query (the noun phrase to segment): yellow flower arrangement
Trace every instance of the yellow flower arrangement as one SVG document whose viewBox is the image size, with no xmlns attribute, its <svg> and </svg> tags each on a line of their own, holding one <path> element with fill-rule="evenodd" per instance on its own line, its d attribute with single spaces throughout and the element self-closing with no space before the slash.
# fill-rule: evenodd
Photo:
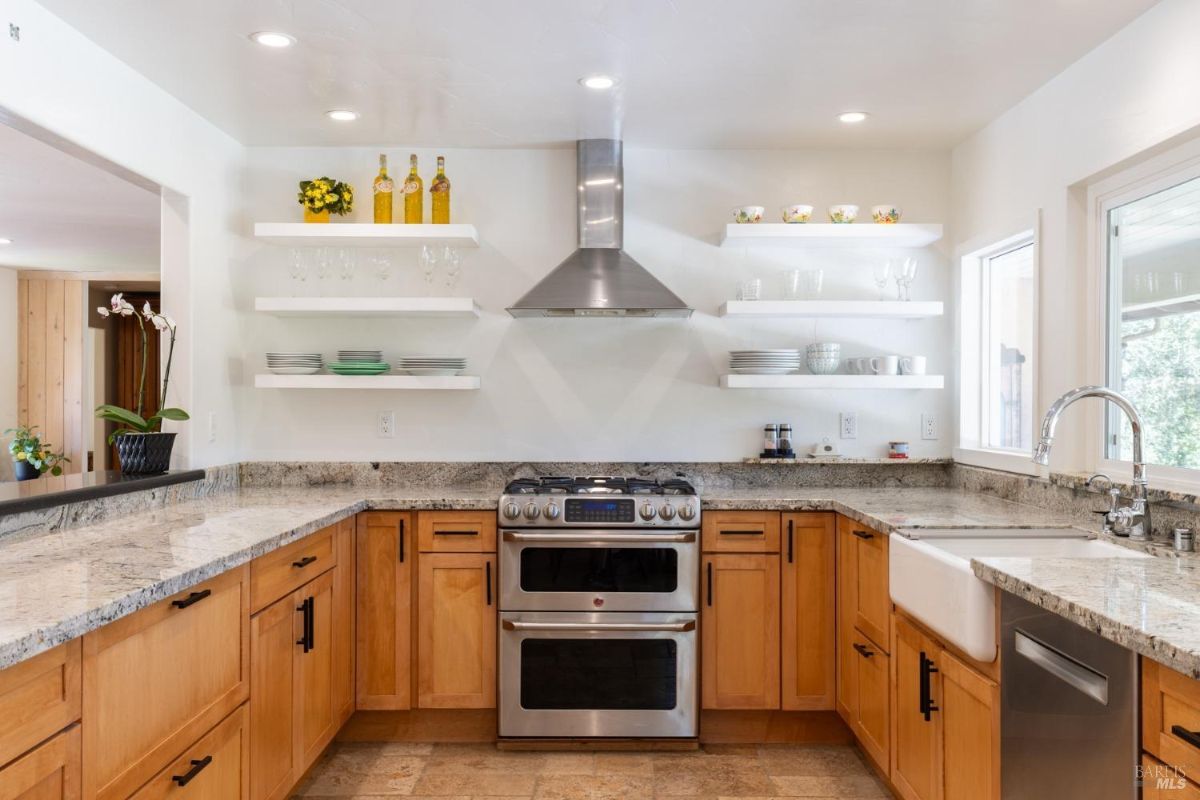
<svg viewBox="0 0 1200 800">
<path fill-rule="evenodd" d="M 310 211 L 318 213 L 327 211 L 340 216 L 351 213 L 353 206 L 353 187 L 349 184 L 326 177 L 299 182 L 298 202 Z"/>
</svg>

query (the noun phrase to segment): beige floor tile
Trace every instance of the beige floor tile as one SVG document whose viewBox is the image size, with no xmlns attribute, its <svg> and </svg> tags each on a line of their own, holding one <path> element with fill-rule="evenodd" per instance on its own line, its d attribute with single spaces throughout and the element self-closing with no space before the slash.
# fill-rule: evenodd
<svg viewBox="0 0 1200 800">
<path fill-rule="evenodd" d="M 630 775 L 549 775 L 539 778 L 533 800 L 651 800 L 654 796 L 654 787 L 652 778 Z"/>
<path fill-rule="evenodd" d="M 841 777 L 871 774 L 869 769 L 853 748 L 841 746 L 815 746 L 774 746 L 761 748 L 759 758 L 767 774 L 775 776 L 820 776 Z"/>
<path fill-rule="evenodd" d="M 591 753 L 559 752 L 561 753 L 546 753 L 541 768 L 541 775 L 591 775 L 596 773 L 596 757 Z"/>
<path fill-rule="evenodd" d="M 319 797 L 323 796 L 350 797 L 357 795 L 398 795 L 410 794 L 424 766 L 424 758 L 417 756 L 396 756 L 374 749 L 353 748 L 346 750 L 339 748 L 320 762 L 297 794 L 302 797 Z"/>
<path fill-rule="evenodd" d="M 418 795 L 440 796 L 455 795 L 490 795 L 510 797 L 515 796 L 529 797 L 533 794 L 536 776 L 530 773 L 502 772 L 448 772 L 431 774 L 427 772 L 416 783 L 411 794 Z"/>
<path fill-rule="evenodd" d="M 775 785 L 775 794 L 790 797 L 820 798 L 825 797 L 850 798 L 887 798 L 892 796 L 872 775 L 845 777 L 822 777 L 784 776 L 771 778 Z"/>
<path fill-rule="evenodd" d="M 654 765 L 654 756 L 650 754 L 644 754 L 624 752 L 596 752 L 595 757 L 595 774 L 626 774 L 648 776 L 653 775 Z"/>
</svg>

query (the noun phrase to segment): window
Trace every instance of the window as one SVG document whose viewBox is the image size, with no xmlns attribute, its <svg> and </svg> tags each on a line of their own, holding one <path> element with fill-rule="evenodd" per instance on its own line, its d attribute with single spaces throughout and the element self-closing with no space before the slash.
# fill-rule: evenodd
<svg viewBox="0 0 1200 800">
<path fill-rule="evenodd" d="M 1108 306 L 1105 367 L 1109 386 L 1126 394 L 1142 414 L 1145 424 L 1144 451 L 1148 463 L 1186 469 L 1200 469 L 1200 177 L 1177 176 L 1173 184 L 1142 192 L 1140 197 L 1118 199 L 1106 207 L 1107 283 Z M 1131 431 L 1127 420 L 1111 411 L 1105 419 L 1105 457 L 1110 460 L 1131 461 Z"/>
<path fill-rule="evenodd" d="M 960 431 L 957 458 L 968 463 L 1034 473 L 1030 456 L 1034 443 L 1036 322 L 1037 318 L 1037 250 L 1034 231 L 1029 229 L 969 253 L 962 260 L 960 338 Z"/>
</svg>

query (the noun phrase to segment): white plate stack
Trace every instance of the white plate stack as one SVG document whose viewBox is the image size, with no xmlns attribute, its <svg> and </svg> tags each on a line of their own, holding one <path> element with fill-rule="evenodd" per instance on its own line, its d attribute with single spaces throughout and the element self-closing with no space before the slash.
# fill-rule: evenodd
<svg viewBox="0 0 1200 800">
<path fill-rule="evenodd" d="M 377 349 L 369 349 L 365 350 L 338 350 L 338 363 L 378 363 L 382 362 L 382 351 Z"/>
<path fill-rule="evenodd" d="M 798 349 L 772 349 L 764 350 L 730 351 L 730 367 L 732 372 L 736 374 L 778 375 L 797 373 L 803 361 L 803 353 Z"/>
<path fill-rule="evenodd" d="M 268 368 L 272 373 L 282 375 L 309 375 L 317 373 L 324 366 L 321 353 L 269 352 L 266 355 Z"/>
<path fill-rule="evenodd" d="M 467 359 L 463 357 L 415 356 L 413 357 L 401 357 L 399 361 L 399 369 L 407 374 L 415 376 L 449 376 L 458 375 L 466 369 Z"/>
</svg>

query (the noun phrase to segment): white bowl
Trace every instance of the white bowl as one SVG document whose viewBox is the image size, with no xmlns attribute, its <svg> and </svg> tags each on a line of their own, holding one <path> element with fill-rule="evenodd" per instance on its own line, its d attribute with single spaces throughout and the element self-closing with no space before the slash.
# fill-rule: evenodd
<svg viewBox="0 0 1200 800">
<path fill-rule="evenodd" d="M 733 214 L 735 222 L 742 224 L 751 223 L 757 223 L 761 221 L 765 211 L 765 207 L 761 206 L 741 206 L 733 209 Z"/>
<path fill-rule="evenodd" d="M 789 205 L 782 208 L 781 212 L 783 222 L 791 224 L 805 223 L 809 221 L 813 212 L 813 206 L 809 205 Z"/>
<path fill-rule="evenodd" d="M 853 223 L 857 218 L 859 206 L 851 204 L 837 204 L 829 207 L 828 211 L 831 223 Z"/>
</svg>

